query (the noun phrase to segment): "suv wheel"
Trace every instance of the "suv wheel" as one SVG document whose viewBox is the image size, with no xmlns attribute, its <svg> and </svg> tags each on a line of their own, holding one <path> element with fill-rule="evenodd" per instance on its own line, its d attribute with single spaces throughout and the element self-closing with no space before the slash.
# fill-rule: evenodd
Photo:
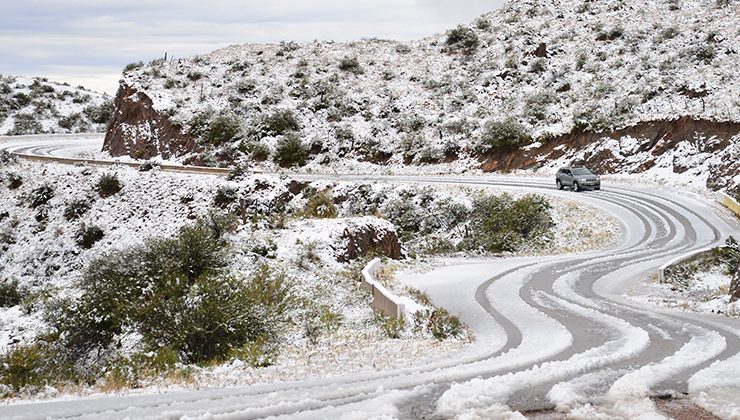
<svg viewBox="0 0 740 420">
<path fill-rule="evenodd" d="M 573 190 L 576 192 L 580 192 L 581 190 L 581 188 L 577 181 L 576 183 L 574 180 L 573 185 Z"/>
<path fill-rule="evenodd" d="M 556 180 L 556 185 L 558 190 L 563 190 L 563 186 L 560 180 L 558 180 L 560 179 Z"/>
</svg>

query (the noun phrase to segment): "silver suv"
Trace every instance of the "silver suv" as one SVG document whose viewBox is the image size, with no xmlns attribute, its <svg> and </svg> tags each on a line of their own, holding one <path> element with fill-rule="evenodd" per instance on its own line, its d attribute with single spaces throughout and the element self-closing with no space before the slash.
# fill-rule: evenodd
<svg viewBox="0 0 740 420">
<path fill-rule="evenodd" d="M 568 187 L 577 192 L 587 188 L 592 188 L 599 191 L 601 187 L 600 177 L 594 174 L 588 169 L 579 165 L 578 167 L 566 167 L 559 169 L 556 175 L 556 184 L 558 189 L 561 190 L 565 187 Z"/>
</svg>

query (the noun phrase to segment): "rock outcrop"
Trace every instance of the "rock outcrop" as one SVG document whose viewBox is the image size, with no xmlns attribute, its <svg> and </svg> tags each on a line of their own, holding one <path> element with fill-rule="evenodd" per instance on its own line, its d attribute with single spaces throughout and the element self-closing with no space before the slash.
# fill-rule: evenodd
<svg viewBox="0 0 740 420">
<path fill-rule="evenodd" d="M 201 150 L 195 139 L 183 132 L 180 127 L 172 123 L 167 116 L 163 115 L 156 110 L 150 97 L 132 87 L 122 83 L 115 99 L 115 113 L 109 124 L 102 151 L 107 151 L 113 156 L 129 156 L 139 159 L 147 159 L 157 156 L 167 159 L 173 157 L 178 157 Z"/>
<path fill-rule="evenodd" d="M 338 239 L 339 244 L 335 247 L 338 262 L 348 262 L 369 255 L 382 255 L 394 259 L 401 259 L 405 258 L 405 254 L 393 224 L 384 220 L 371 217 L 367 217 L 359 219 L 351 220 L 346 227 Z"/>
</svg>

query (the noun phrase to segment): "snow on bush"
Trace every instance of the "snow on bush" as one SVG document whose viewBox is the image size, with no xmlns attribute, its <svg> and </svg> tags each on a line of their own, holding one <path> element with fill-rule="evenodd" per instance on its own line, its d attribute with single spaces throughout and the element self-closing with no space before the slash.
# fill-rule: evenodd
<svg viewBox="0 0 740 420">
<path fill-rule="evenodd" d="M 103 132 L 114 111 L 113 100 L 106 95 L 87 90 L 82 87 L 72 87 L 65 83 L 56 83 L 43 78 L 31 78 L 0 75 L 0 135 L 17 135 L 51 133 Z"/>
</svg>

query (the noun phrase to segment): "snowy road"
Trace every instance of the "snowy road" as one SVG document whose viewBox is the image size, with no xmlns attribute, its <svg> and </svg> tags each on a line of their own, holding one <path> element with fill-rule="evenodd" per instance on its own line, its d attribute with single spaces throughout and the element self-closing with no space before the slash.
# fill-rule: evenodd
<svg viewBox="0 0 740 420">
<path fill-rule="evenodd" d="M 549 179 L 504 177 L 296 175 L 300 178 L 485 185 L 559 195 L 589 203 L 614 215 L 624 227 L 620 243 L 610 249 L 581 254 L 475 262 L 451 261 L 444 267 L 404 281 L 427 292 L 436 303 L 457 314 L 476 332 L 477 342 L 457 358 L 400 370 L 315 381 L 137 396 L 103 396 L 0 407 L 1 418 L 233 418 L 362 418 L 386 416 L 400 418 L 494 418 L 509 415 L 511 411 L 528 411 L 555 407 L 576 417 L 662 418 L 648 396 L 687 393 L 694 402 L 724 417 L 740 416 L 740 320 L 686 313 L 636 304 L 622 296 L 641 293 L 640 284 L 664 263 L 691 250 L 722 243 L 729 234 L 740 236 L 737 223 L 726 219 L 703 201 L 688 195 L 636 186 L 605 186 L 602 191 L 577 194 L 557 191 Z M 77 140 L 73 136 L 7 140 L 0 138 L 0 148 L 38 157 L 70 157 L 100 147 L 100 136 Z"/>
</svg>

